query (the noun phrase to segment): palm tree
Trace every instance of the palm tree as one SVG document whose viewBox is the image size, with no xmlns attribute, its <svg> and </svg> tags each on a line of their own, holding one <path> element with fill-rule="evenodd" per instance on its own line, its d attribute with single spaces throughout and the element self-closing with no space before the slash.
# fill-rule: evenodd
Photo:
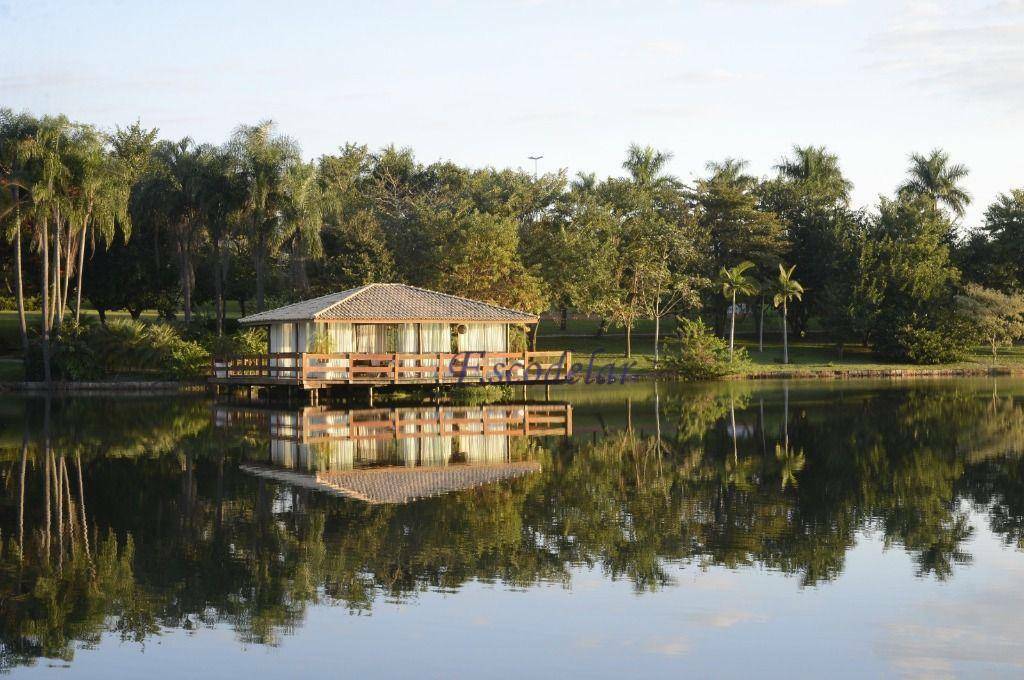
<svg viewBox="0 0 1024 680">
<path fill-rule="evenodd" d="M 274 122 L 267 120 L 252 126 L 239 126 L 228 145 L 236 160 L 238 172 L 242 179 L 245 199 L 243 203 L 242 214 L 246 235 L 251 244 L 256 278 L 256 301 L 257 311 L 264 310 L 266 261 L 282 243 L 277 233 L 281 226 L 280 214 L 286 199 L 284 186 L 289 168 L 300 161 L 299 148 L 290 138 L 274 133 Z"/>
<path fill-rule="evenodd" d="M 793 299 L 801 300 L 804 292 L 803 286 L 792 277 L 796 265 L 791 266 L 788 270 L 780 263 L 778 277 L 776 281 L 773 301 L 774 307 L 782 309 L 782 325 L 784 348 L 783 364 L 789 364 L 788 347 L 788 335 L 787 324 L 788 302 Z"/>
<path fill-rule="evenodd" d="M 23 350 L 27 359 L 28 341 L 24 291 L 24 280 L 22 250 L 22 218 L 31 206 L 31 195 L 28 191 L 32 181 L 29 175 L 27 146 L 34 134 L 37 122 L 26 114 L 15 114 L 8 109 L 1 109 L 0 114 L 0 220 L 10 219 L 10 237 L 15 247 L 16 293 L 20 336 Z"/>
<path fill-rule="evenodd" d="M 720 282 L 723 296 L 731 301 L 729 350 L 731 361 L 733 357 L 736 311 L 736 300 L 738 295 L 743 296 L 753 295 L 757 289 L 754 279 L 746 276 L 745 272 L 755 266 L 752 261 L 744 261 L 730 269 L 723 267 L 720 272 Z"/>
<path fill-rule="evenodd" d="M 820 189 L 825 194 L 845 203 L 848 199 L 853 184 L 843 176 L 839 162 L 838 156 L 827 151 L 826 147 L 807 146 L 803 147 L 797 145 L 793 146 L 793 157 L 785 158 L 775 167 L 782 178 L 803 185 L 812 185 Z"/>
<path fill-rule="evenodd" d="M 665 168 L 672 157 L 672 153 L 659 151 L 650 146 L 642 146 L 633 143 L 627 150 L 627 157 L 623 164 L 623 168 L 627 171 L 634 186 L 639 189 L 651 192 L 656 192 L 663 189 L 673 187 L 679 182 L 674 176 L 664 173 Z"/>
<path fill-rule="evenodd" d="M 941 149 L 933 149 L 928 156 L 913 153 L 910 157 L 911 163 L 908 170 L 909 178 L 899 189 L 901 195 L 912 197 L 924 196 L 937 205 L 945 205 L 958 217 L 963 217 L 966 207 L 971 201 L 971 196 L 961 185 L 970 172 L 964 164 L 950 164 L 949 154 Z"/>
<path fill-rule="evenodd" d="M 319 258 L 322 254 L 321 230 L 323 226 L 325 202 L 316 163 L 297 162 L 288 169 L 283 186 L 284 198 L 281 211 L 282 227 L 278 235 L 282 245 L 287 245 L 292 272 L 293 285 L 297 290 L 304 291 L 309 285 L 305 265 L 307 258 Z"/>
</svg>

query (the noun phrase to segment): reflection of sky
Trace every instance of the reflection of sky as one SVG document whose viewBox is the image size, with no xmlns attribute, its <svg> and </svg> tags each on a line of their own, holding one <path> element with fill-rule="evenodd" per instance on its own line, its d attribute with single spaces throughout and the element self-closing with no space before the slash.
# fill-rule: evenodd
<svg viewBox="0 0 1024 680">
<path fill-rule="evenodd" d="M 230 629 L 168 632 L 140 646 L 109 639 L 98 649 L 77 651 L 73 674 L 79 677 L 159 677 L 161 668 L 167 677 L 405 677 L 515 677 L 760 676 L 874 677 L 1013 676 L 1024 673 L 1024 639 L 1020 637 L 1024 564 L 1021 553 L 1005 547 L 988 530 L 984 515 L 971 515 L 976 532 L 966 548 L 974 557 L 972 566 L 957 568 L 948 582 L 914 578 L 914 564 L 901 547 L 884 550 L 879 536 L 861 536 L 858 545 L 847 553 L 845 572 L 834 582 L 802 590 L 796 578 L 765 570 L 686 567 L 674 570 L 678 584 L 655 593 L 636 594 L 628 581 L 611 582 L 598 570 L 576 569 L 570 589 L 552 583 L 518 591 L 498 585 L 470 584 L 453 593 L 426 592 L 404 605 L 378 599 L 370 615 L 349 615 L 343 607 L 311 606 L 301 627 L 275 647 L 242 646 Z M 58 674 L 45 660 L 35 668 L 16 671 L 27 676 Z"/>
</svg>

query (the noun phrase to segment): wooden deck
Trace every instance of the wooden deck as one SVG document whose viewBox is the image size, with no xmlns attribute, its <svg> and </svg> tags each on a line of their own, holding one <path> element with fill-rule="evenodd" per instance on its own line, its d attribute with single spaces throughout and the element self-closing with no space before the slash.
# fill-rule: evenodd
<svg viewBox="0 0 1024 680">
<path fill-rule="evenodd" d="M 521 436 L 572 436 L 573 413 L 571 405 L 563 403 L 503 404 L 479 406 L 435 406 L 342 410 L 319 407 L 306 407 L 297 411 L 277 411 L 250 407 L 218 405 L 215 409 L 215 422 L 218 427 L 242 427 L 269 434 L 271 439 L 307 443 L 334 441 L 395 440 L 445 436 L 486 435 Z"/>
<path fill-rule="evenodd" d="M 571 353 L 559 351 L 503 353 L 469 351 L 458 353 L 275 353 L 214 358 L 211 367 L 210 383 L 227 385 L 268 386 L 283 385 L 314 389 L 336 385 L 422 385 L 539 384 L 565 382 L 571 363 Z"/>
</svg>

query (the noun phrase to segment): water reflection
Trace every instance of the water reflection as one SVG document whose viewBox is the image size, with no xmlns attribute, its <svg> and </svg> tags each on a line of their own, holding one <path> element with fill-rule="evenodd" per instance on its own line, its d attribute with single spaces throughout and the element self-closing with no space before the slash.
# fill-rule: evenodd
<svg viewBox="0 0 1024 680">
<path fill-rule="evenodd" d="M 0 403 L 0 549 L 0 662 L 6 669 L 45 657 L 72 660 L 77 648 L 100 645 L 105 634 L 141 642 L 160 630 L 230 626 L 244 643 L 275 644 L 302 627 L 309 607 L 332 603 L 360 613 L 383 601 L 406 601 L 425 591 L 455 592 L 471 581 L 523 588 L 554 582 L 571 588 L 580 569 L 593 569 L 645 593 L 674 586 L 680 565 L 725 566 L 754 574 L 765 569 L 795 576 L 795 586 L 819 585 L 841 578 L 848 553 L 869 534 L 913 560 L 905 578 L 956 581 L 958 572 L 984 559 L 969 548 L 980 524 L 1005 544 L 1009 558 L 1021 562 L 1024 543 L 1024 382 L 963 382 L 900 385 L 722 385 L 698 388 L 637 385 L 619 390 L 562 391 L 567 404 L 521 404 L 372 410 L 278 409 L 208 403 L 200 399 L 132 399 L 6 400 Z"/>
<path fill-rule="evenodd" d="M 539 461 L 521 459 L 526 447 L 518 446 L 517 438 L 533 436 L 569 436 L 572 431 L 572 407 L 567 404 L 516 404 L 508 405 L 406 407 L 386 409 L 333 410 L 319 406 L 288 410 L 220 405 L 215 408 L 214 419 L 218 426 L 266 433 L 269 439 L 265 464 L 246 463 L 239 466 L 242 471 L 260 477 L 372 503 L 402 503 L 516 478 L 542 470 Z"/>
</svg>

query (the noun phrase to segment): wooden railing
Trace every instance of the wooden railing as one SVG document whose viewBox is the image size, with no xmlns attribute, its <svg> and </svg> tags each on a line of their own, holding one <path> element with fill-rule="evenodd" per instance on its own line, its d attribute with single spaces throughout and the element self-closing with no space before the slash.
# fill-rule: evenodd
<svg viewBox="0 0 1024 680">
<path fill-rule="evenodd" d="M 572 410 L 569 404 L 520 404 L 516 405 L 491 405 L 475 407 L 460 406 L 423 408 L 417 407 L 339 411 L 308 409 L 297 420 L 289 422 L 282 428 L 271 418 L 270 431 L 271 437 L 307 442 L 339 440 L 382 440 L 480 434 L 520 436 L 572 435 Z"/>
<path fill-rule="evenodd" d="M 415 384 L 556 382 L 564 380 L 571 365 L 571 353 L 554 351 L 536 352 L 484 352 L 468 351 L 457 353 L 274 353 L 257 355 L 218 357 L 213 360 L 211 374 L 213 379 L 236 382 L 300 384 L 311 387 L 334 384 Z"/>
</svg>

